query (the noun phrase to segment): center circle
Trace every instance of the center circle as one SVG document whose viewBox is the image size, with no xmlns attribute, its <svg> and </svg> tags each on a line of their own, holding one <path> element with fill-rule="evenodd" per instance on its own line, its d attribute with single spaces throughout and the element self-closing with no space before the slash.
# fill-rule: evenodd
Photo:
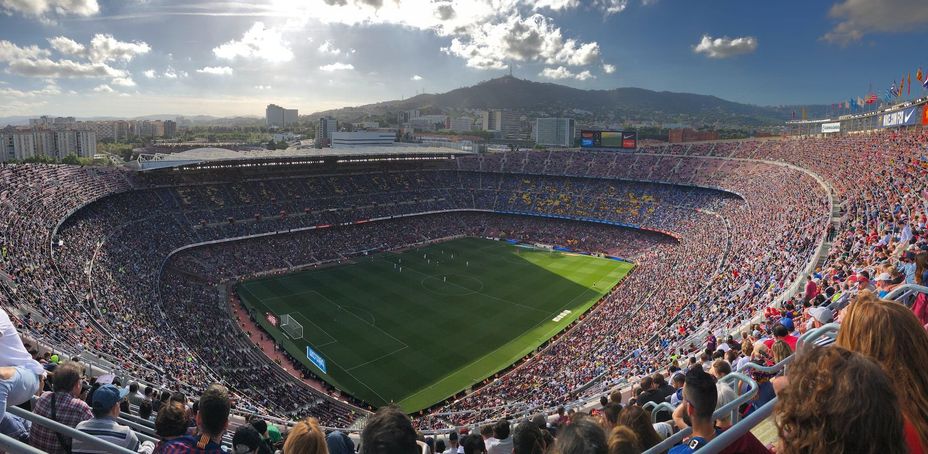
<svg viewBox="0 0 928 454">
<path fill-rule="evenodd" d="M 471 276 L 456 274 L 450 274 L 446 275 L 435 275 L 424 278 L 421 282 L 422 287 L 431 292 L 442 295 L 451 296 L 462 296 L 474 294 L 483 290 L 484 286 L 483 282 L 476 278 Z"/>
</svg>

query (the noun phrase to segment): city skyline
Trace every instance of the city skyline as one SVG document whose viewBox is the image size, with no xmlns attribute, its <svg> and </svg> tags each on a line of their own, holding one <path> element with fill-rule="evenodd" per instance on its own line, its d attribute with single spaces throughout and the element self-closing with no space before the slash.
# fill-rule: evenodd
<svg viewBox="0 0 928 454">
<path fill-rule="evenodd" d="M 5 116 L 53 115 L 131 117 L 160 114 L 260 117 L 269 102 L 295 108 L 304 114 L 328 109 L 410 97 L 419 92 L 440 93 L 513 72 L 517 77 L 587 89 L 607 89 L 627 86 L 712 95 L 734 101 L 761 105 L 828 104 L 873 91 L 880 92 L 927 61 L 919 61 L 928 13 L 916 0 L 847 0 L 758 4 L 724 0 L 712 3 L 665 0 L 401 0 L 338 0 L 184 3 L 173 1 L 46 0 L 26 3 L 0 0 L 0 25 L 6 32 L 0 42 L 0 94 L 5 100 Z M 916 85 L 912 95 L 924 93 Z"/>
</svg>

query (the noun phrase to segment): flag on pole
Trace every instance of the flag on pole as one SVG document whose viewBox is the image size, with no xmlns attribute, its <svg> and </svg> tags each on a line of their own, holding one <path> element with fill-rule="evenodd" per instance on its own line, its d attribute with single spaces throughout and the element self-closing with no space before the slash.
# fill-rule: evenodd
<svg viewBox="0 0 928 454">
<path fill-rule="evenodd" d="M 911 73 L 908 74 L 907 85 L 907 96 L 911 94 Z"/>
<path fill-rule="evenodd" d="M 923 76 L 922 69 L 920 66 L 917 70 L 916 75 L 916 80 L 920 82 L 923 80 Z"/>
<path fill-rule="evenodd" d="M 926 76 L 925 79 L 922 84 L 925 89 L 928 89 L 928 76 Z"/>
<path fill-rule="evenodd" d="M 876 94 L 872 92 L 870 92 L 867 97 L 865 101 L 866 104 L 872 104 L 876 102 L 878 98 Z"/>
</svg>

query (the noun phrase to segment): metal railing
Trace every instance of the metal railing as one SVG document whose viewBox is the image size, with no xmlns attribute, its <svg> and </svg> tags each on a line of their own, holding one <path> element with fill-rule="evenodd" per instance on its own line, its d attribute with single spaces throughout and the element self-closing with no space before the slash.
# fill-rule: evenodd
<svg viewBox="0 0 928 454">
<path fill-rule="evenodd" d="M 752 429 L 764 421 L 771 416 L 777 402 L 777 398 L 774 398 L 739 422 L 714 438 L 699 450 L 701 454 L 715 454 L 720 452 L 749 432 Z"/>
<path fill-rule="evenodd" d="M 884 299 L 897 301 L 911 308 L 918 294 L 928 294 L 928 286 L 924 286 L 915 284 L 904 284 L 895 288 L 886 295 Z"/>
<path fill-rule="evenodd" d="M 738 411 L 739 407 L 753 399 L 756 395 L 758 391 L 758 385 L 752 378 L 740 373 L 732 372 L 718 381 L 729 385 L 737 392 L 744 388 L 738 386 L 739 382 L 747 385 L 747 389 L 736 398 L 727 404 L 717 409 L 713 413 L 713 419 L 724 419 L 731 416 L 733 423 L 737 423 Z M 667 451 L 676 445 L 682 442 L 682 440 L 692 433 L 692 428 L 688 427 L 679 431 L 675 434 L 656 445 L 645 451 L 644 454 L 657 454 Z"/>
<path fill-rule="evenodd" d="M 45 454 L 45 452 L 9 436 L 4 434 L 0 434 L 0 450 L 7 452 L 30 454 Z"/>
<path fill-rule="evenodd" d="M 108 442 L 99 438 L 58 422 L 28 411 L 18 407 L 10 407 L 6 410 L 14 415 L 18 416 L 31 422 L 47 428 L 64 436 L 90 444 L 96 448 L 104 450 L 111 453 L 122 454 L 136 454 L 135 452 Z M 15 449 L 11 452 L 21 452 Z"/>
</svg>

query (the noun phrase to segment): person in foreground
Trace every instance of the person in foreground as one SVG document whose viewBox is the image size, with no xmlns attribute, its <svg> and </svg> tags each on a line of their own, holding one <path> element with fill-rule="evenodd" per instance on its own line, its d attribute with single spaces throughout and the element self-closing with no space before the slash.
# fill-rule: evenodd
<svg viewBox="0 0 928 454">
<path fill-rule="evenodd" d="M 94 418 L 82 422 L 77 425 L 76 429 L 116 445 L 136 452 L 140 444 L 135 432 L 128 427 L 117 423 L 116 419 L 120 413 L 120 403 L 128 393 L 128 388 L 121 389 L 111 384 L 100 386 L 93 394 L 91 410 Z M 92 444 L 83 440 L 77 439 L 73 441 L 72 453 L 103 453 L 108 452 L 104 447 Z"/>
<path fill-rule="evenodd" d="M 716 436 L 716 430 L 714 426 L 713 414 L 716 408 L 718 397 L 715 379 L 701 368 L 697 367 L 687 371 L 683 389 L 683 410 L 688 417 L 692 428 L 692 436 L 682 444 L 676 446 L 669 451 L 672 454 L 685 454 L 698 450 L 704 446 Z"/>
<path fill-rule="evenodd" d="M 419 450 L 416 438 L 416 433 L 408 416 L 395 406 L 391 405 L 379 409 L 374 415 L 370 417 L 361 435 L 360 454 L 417 454 Z"/>
<path fill-rule="evenodd" d="M 211 384 L 200 398 L 196 416 L 197 434 L 178 437 L 165 442 L 159 446 L 158 454 L 214 453 L 224 453 L 221 443 L 223 435 L 228 427 L 228 420 L 231 406 L 228 389 L 220 384 Z"/>
<path fill-rule="evenodd" d="M 865 301 L 859 301 L 849 307 L 834 345 L 860 353 L 876 361 L 887 375 L 900 401 L 903 416 L 906 441 L 912 454 L 923 454 L 928 448 L 928 334 L 912 311 L 899 303 L 873 299 Z"/>
<path fill-rule="evenodd" d="M 876 362 L 862 355 L 838 346 L 828 347 L 808 347 L 800 349 L 789 370 L 789 384 L 778 397 L 775 414 L 779 438 L 776 454 L 820 453 L 845 454 L 909 453 L 903 434 L 903 420 L 898 401 L 889 379 Z"/>
</svg>

